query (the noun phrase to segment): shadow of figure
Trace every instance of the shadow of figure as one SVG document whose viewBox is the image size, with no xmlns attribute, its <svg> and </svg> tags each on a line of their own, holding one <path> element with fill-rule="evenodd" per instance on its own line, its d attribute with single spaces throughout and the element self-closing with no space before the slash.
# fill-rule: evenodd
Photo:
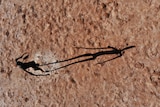
<svg viewBox="0 0 160 107">
<path fill-rule="evenodd" d="M 46 72 L 42 70 L 39 66 L 39 64 L 34 61 L 26 62 L 26 63 L 19 61 L 19 59 L 23 59 L 23 60 L 27 59 L 29 56 L 30 55 L 26 55 L 25 57 L 23 56 L 27 53 L 24 53 L 23 55 L 15 59 L 16 63 L 17 67 L 18 66 L 26 72 L 30 74 L 30 75 L 37 76 L 45 76 L 50 74 L 35 74 L 31 72 L 27 71 L 27 69 L 31 67 L 32 68 L 35 70 L 39 70 L 43 72 Z M 24 57 L 25 58 L 23 58 L 23 57 Z"/>
<path fill-rule="evenodd" d="M 97 52 L 92 54 L 93 53 L 89 53 L 81 55 L 68 59 L 60 61 L 58 61 L 46 64 L 41 65 L 39 66 L 43 66 L 53 64 L 60 63 L 76 59 L 83 57 L 91 57 L 83 60 L 82 60 L 71 63 L 55 69 L 53 70 L 49 70 L 52 71 L 57 70 L 63 68 L 64 68 L 71 65 L 78 63 L 85 62 L 86 61 L 95 60 L 98 56 L 112 54 L 117 54 L 117 56 L 111 59 L 107 60 L 103 62 L 97 63 L 98 64 L 102 64 L 108 61 L 110 61 L 120 57 L 123 55 L 125 50 L 136 47 L 134 46 L 129 46 L 122 49 L 118 49 L 114 47 L 109 46 L 105 48 L 90 48 L 76 47 L 76 48 L 91 49 L 111 49 L 113 50 L 109 50 Z"/>
</svg>

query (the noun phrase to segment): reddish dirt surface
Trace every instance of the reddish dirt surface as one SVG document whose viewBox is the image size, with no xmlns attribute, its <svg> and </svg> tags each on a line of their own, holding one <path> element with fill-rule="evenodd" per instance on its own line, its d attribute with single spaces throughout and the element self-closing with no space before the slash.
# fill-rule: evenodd
<svg viewBox="0 0 160 107">
<path fill-rule="evenodd" d="M 160 0 L 13 0 L 0 0 L 0 81 L 0 103 L 1 107 L 81 107 L 160 107 Z M 25 72 L 16 65 L 15 59 L 27 51 L 30 56 L 25 62 L 35 60 L 39 63 L 46 63 L 58 60 L 68 59 L 81 54 L 98 52 L 102 50 L 98 50 L 78 49 L 74 47 L 93 47 L 91 48 L 113 46 L 117 48 L 123 48 L 127 45 L 135 45 L 136 47 L 125 51 L 125 54 L 120 58 L 101 64 L 95 64 L 114 57 L 116 55 L 107 55 L 101 56 L 94 60 L 75 64 L 59 70 L 50 73 L 51 75 L 41 77 L 33 76 Z M 60 64 L 56 64 L 46 67 L 41 68 L 50 70 L 71 62 L 71 61 Z M 34 73 L 33 69 L 30 70 Z"/>
</svg>

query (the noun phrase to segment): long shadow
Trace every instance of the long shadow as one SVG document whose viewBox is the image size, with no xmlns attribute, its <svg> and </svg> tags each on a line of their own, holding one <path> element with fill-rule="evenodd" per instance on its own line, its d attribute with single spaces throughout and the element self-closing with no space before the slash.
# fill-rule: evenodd
<svg viewBox="0 0 160 107">
<path fill-rule="evenodd" d="M 98 56 L 107 55 L 116 54 L 117 56 L 111 59 L 107 60 L 103 62 L 98 63 L 96 64 L 101 64 L 106 62 L 109 61 L 113 60 L 122 56 L 123 55 L 125 50 L 136 47 L 134 46 L 129 46 L 122 49 L 118 49 L 114 47 L 109 46 L 105 48 L 88 48 L 78 47 L 76 48 L 91 49 L 111 49 L 113 50 L 103 51 L 97 52 L 92 54 L 92 53 L 83 54 L 72 58 L 60 61 L 58 61 L 54 62 L 41 65 L 39 66 L 43 66 L 53 64 L 65 62 L 76 59 L 83 57 L 89 57 L 91 58 L 86 58 L 86 59 L 74 62 L 63 66 L 55 69 L 53 70 L 49 70 L 52 71 L 57 70 L 63 68 L 64 68 L 71 65 L 78 63 L 84 62 L 92 60 L 95 60 Z"/>
<path fill-rule="evenodd" d="M 17 67 L 18 66 L 26 72 L 30 74 L 30 75 L 37 76 L 45 76 L 50 74 L 35 74 L 31 72 L 27 71 L 27 69 L 31 67 L 32 68 L 35 70 L 39 70 L 43 72 L 46 72 L 42 70 L 39 66 L 39 64 L 34 61 L 26 62 L 26 63 L 19 61 L 19 59 L 23 59 L 23 60 L 27 59 L 29 56 L 30 55 L 26 55 L 25 57 L 23 56 L 27 53 L 24 53 L 23 55 L 15 59 L 16 63 Z M 25 58 L 23 58 L 23 57 L 24 57 Z"/>
</svg>

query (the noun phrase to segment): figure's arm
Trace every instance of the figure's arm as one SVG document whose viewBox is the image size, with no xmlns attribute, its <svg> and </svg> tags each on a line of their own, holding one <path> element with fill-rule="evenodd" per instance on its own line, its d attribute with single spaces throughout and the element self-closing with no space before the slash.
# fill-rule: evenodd
<svg viewBox="0 0 160 107">
<path fill-rule="evenodd" d="M 15 61 L 18 62 L 18 60 L 22 58 L 24 56 L 21 56 L 17 58 L 16 57 Z"/>
<path fill-rule="evenodd" d="M 29 55 L 27 55 L 23 58 L 24 55 L 28 53 L 24 53 L 23 55 L 15 59 L 16 63 L 19 59 L 24 58 L 22 59 L 27 59 Z"/>
</svg>

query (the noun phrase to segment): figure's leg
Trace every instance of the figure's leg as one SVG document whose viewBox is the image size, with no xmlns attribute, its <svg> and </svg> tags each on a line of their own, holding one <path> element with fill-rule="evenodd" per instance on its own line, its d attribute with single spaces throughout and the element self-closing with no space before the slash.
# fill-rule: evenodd
<svg viewBox="0 0 160 107">
<path fill-rule="evenodd" d="M 91 53 L 86 53 L 88 54 L 79 55 L 79 56 L 68 59 L 60 61 L 57 61 L 57 63 L 64 62 L 72 60 L 83 57 L 93 56 L 92 55 Z"/>
<path fill-rule="evenodd" d="M 98 64 L 104 64 L 104 63 L 118 58 L 122 56 L 122 54 L 119 55 L 111 59 L 101 62 L 97 63 Z"/>
<path fill-rule="evenodd" d="M 93 56 L 93 54 L 89 53 L 81 55 L 80 55 L 72 58 L 60 61 L 58 61 L 50 63 L 39 65 L 42 66 L 53 64 L 64 62 L 72 60 L 83 57 Z"/>
<path fill-rule="evenodd" d="M 37 70 L 39 70 L 43 72 L 44 72 L 43 69 L 39 68 L 41 67 L 36 66 L 32 69 Z"/>
<path fill-rule="evenodd" d="M 26 70 L 24 70 L 25 72 L 33 76 L 46 76 L 51 74 L 35 74 Z"/>
<path fill-rule="evenodd" d="M 130 46 L 123 48 L 122 51 L 132 48 L 136 47 L 134 46 Z"/>
<path fill-rule="evenodd" d="M 54 70 L 50 70 L 50 71 L 54 71 L 59 69 L 64 68 L 77 63 L 85 62 L 90 60 L 94 60 L 95 58 L 96 57 L 91 57 L 93 58 L 90 58 L 79 61 L 74 62 L 63 66 L 55 69 Z"/>
</svg>

